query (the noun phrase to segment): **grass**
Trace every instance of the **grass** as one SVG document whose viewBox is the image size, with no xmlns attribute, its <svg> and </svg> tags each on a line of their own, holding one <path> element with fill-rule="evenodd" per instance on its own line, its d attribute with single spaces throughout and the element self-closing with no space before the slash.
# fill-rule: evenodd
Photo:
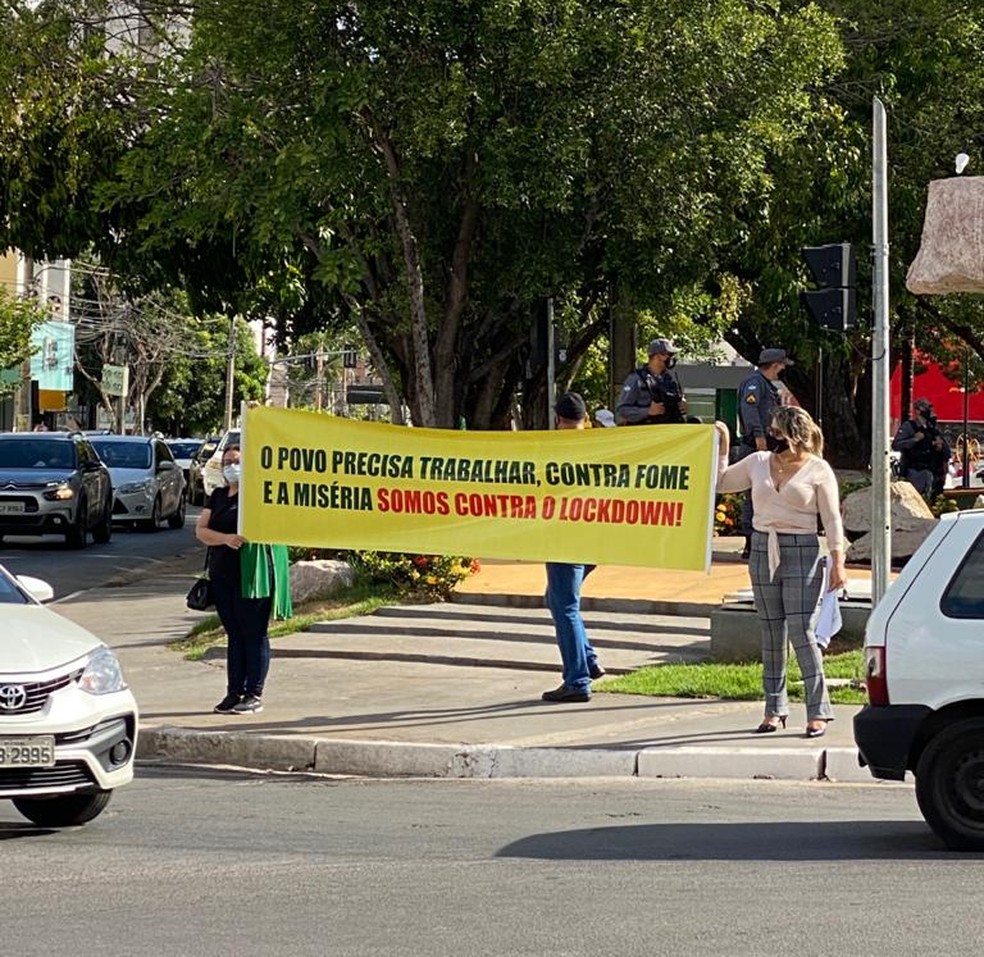
<svg viewBox="0 0 984 957">
<path fill-rule="evenodd" d="M 393 603 L 398 599 L 395 592 L 383 590 L 379 585 L 356 584 L 341 590 L 330 599 L 304 603 L 295 607 L 293 616 L 285 620 L 272 622 L 269 631 L 270 638 L 274 638 L 307 630 L 314 623 L 371 614 L 381 607 Z M 187 635 L 170 643 L 168 648 L 183 653 L 188 660 L 201 660 L 211 648 L 225 646 L 226 636 L 216 614 L 209 614 L 197 623 Z"/>
<path fill-rule="evenodd" d="M 757 700 L 762 698 L 762 666 L 760 662 L 743 664 L 708 663 L 702 664 L 668 664 L 643 668 L 623 676 L 605 678 L 593 685 L 595 691 L 665 697 L 698 698 L 719 698 L 733 700 Z M 867 699 L 861 680 L 863 673 L 863 652 L 856 649 L 824 657 L 824 669 L 827 679 L 846 679 L 852 682 L 848 685 L 835 685 L 829 688 L 831 702 L 842 704 L 865 704 Z M 790 700 L 803 700 L 801 677 L 795 657 L 790 655 L 788 684 Z"/>
</svg>

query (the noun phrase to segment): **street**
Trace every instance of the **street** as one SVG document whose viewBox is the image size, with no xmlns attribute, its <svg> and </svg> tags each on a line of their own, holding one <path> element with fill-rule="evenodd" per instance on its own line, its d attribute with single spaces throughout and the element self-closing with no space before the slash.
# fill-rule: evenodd
<svg viewBox="0 0 984 957">
<path fill-rule="evenodd" d="M 63 539 L 57 536 L 5 536 L 0 548 L 0 562 L 13 574 L 29 575 L 44 579 L 54 588 L 56 601 L 80 590 L 110 583 L 140 571 L 151 571 L 146 566 L 167 561 L 199 547 L 194 536 L 194 524 L 201 509 L 189 507 L 184 529 L 173 530 L 163 526 L 156 534 L 123 526 L 114 526 L 111 540 L 103 546 L 90 541 L 85 550 L 66 549 Z"/>
<path fill-rule="evenodd" d="M 976 951 L 979 941 L 979 858 L 943 852 L 919 817 L 910 787 L 665 780 L 457 782 L 341 780 L 143 767 L 133 785 L 119 791 L 101 819 L 76 831 L 40 832 L 0 803 L 0 839 L 5 842 L 4 939 L 10 953 L 279 955 L 758 954 L 955 954 Z"/>
</svg>

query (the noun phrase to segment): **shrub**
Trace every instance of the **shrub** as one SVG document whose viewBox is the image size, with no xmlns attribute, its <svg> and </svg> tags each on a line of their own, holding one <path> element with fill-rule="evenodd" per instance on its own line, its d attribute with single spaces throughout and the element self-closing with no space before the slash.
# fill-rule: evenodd
<svg viewBox="0 0 984 957">
<path fill-rule="evenodd" d="M 842 501 L 850 494 L 860 489 L 868 487 L 872 484 L 870 478 L 865 478 L 849 481 L 845 481 L 840 484 L 840 500 Z"/>
<path fill-rule="evenodd" d="M 956 500 L 943 495 L 938 495 L 929 502 L 929 506 L 934 516 L 938 518 L 942 514 L 957 511 L 961 508 Z"/>
<path fill-rule="evenodd" d="M 393 586 L 401 596 L 410 596 L 426 600 L 448 600 L 456 585 L 470 575 L 479 572 L 479 560 L 458 556 L 416 555 L 404 553 L 392 553 L 369 551 L 353 551 L 347 553 L 347 560 L 363 580 Z"/>
<path fill-rule="evenodd" d="M 742 494 L 725 493 L 718 496 L 715 510 L 714 523 L 714 533 L 719 536 L 739 535 L 743 533 L 741 518 L 743 499 Z"/>
</svg>

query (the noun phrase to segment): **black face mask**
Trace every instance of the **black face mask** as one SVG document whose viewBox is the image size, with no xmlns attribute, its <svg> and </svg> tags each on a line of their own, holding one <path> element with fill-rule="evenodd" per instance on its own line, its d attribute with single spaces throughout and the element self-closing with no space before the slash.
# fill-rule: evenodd
<svg viewBox="0 0 984 957">
<path fill-rule="evenodd" d="M 782 439 L 777 439 L 774 447 L 773 452 L 777 454 L 781 454 L 789 449 L 789 443 L 787 439 L 781 438 Z"/>
<path fill-rule="evenodd" d="M 669 370 L 674 368 L 677 363 L 676 356 L 669 356 L 666 362 L 666 369 Z"/>
</svg>

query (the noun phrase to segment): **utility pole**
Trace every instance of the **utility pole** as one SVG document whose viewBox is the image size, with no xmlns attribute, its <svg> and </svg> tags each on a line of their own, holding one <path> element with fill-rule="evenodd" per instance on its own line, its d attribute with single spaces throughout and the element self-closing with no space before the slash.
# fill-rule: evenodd
<svg viewBox="0 0 984 957">
<path fill-rule="evenodd" d="M 546 344 L 547 354 L 546 358 L 547 370 L 546 394 L 548 407 L 547 412 L 547 419 L 550 429 L 554 429 L 554 411 L 556 387 L 555 379 L 556 371 L 554 316 L 554 307 L 553 298 L 549 297 L 546 301 Z"/>
<path fill-rule="evenodd" d="M 316 410 L 320 412 L 323 406 L 324 368 L 324 352 L 319 348 L 316 354 Z"/>
<path fill-rule="evenodd" d="M 235 362 L 236 334 L 236 317 L 232 316 L 230 320 L 228 339 L 228 352 L 226 382 L 225 411 L 225 428 L 227 432 L 232 427 Z"/>
<path fill-rule="evenodd" d="M 889 309 L 889 275 L 888 208 L 886 113 L 883 104 L 876 96 L 873 101 L 873 292 L 872 371 L 873 375 L 871 472 L 872 476 L 872 579 L 872 608 L 876 606 L 887 590 L 891 558 L 889 419 L 889 368 L 890 364 Z"/>
</svg>

